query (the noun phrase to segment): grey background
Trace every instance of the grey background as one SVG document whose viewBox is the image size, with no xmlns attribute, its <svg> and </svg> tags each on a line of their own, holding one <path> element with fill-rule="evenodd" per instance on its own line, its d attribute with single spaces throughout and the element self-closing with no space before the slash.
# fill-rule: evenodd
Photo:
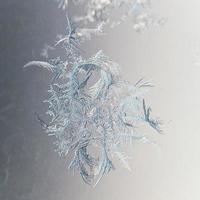
<svg viewBox="0 0 200 200">
<path fill-rule="evenodd" d="M 118 165 L 116 170 L 112 172 L 102 180 L 96 188 L 92 188 L 83 183 L 79 175 L 72 175 L 67 169 L 67 161 L 59 158 L 52 145 L 52 139 L 46 136 L 42 131 L 34 116 L 34 111 L 45 112 L 45 106 L 41 103 L 47 95 L 46 90 L 51 76 L 44 70 L 34 68 L 23 71 L 22 66 L 30 60 L 41 60 L 40 52 L 45 43 L 52 43 L 58 33 L 63 33 L 65 21 L 62 13 L 56 8 L 55 4 L 47 0 L 0 0 L 0 199 L 5 200 L 103 200 L 120 200 L 124 199 L 151 200 L 200 200 L 200 194 L 199 188 L 200 182 L 200 144 L 200 120 L 199 116 L 200 110 L 200 66 L 194 63 L 200 61 L 200 25 L 199 20 L 200 0 L 183 0 L 153 1 L 153 9 L 157 15 L 167 16 L 168 22 L 164 27 L 153 28 L 142 35 L 136 34 L 128 21 L 122 25 L 108 32 L 106 36 L 95 38 L 85 44 L 86 55 L 90 55 L 101 49 L 122 67 L 122 75 L 133 83 L 143 76 L 151 80 L 157 86 L 151 90 L 147 97 L 148 103 L 152 105 L 154 113 L 165 122 L 164 135 L 157 135 L 150 131 L 150 137 L 158 143 L 160 148 L 145 144 L 137 145 L 134 150 L 131 162 L 132 172 L 128 172 Z"/>
</svg>

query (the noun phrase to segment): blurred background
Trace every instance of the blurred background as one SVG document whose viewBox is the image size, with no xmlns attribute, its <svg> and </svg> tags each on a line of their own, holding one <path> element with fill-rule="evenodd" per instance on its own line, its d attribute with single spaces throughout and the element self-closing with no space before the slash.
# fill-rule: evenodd
<svg viewBox="0 0 200 200">
<path fill-rule="evenodd" d="M 51 138 L 45 135 L 35 117 L 34 112 L 44 113 L 46 107 L 42 102 L 47 96 L 47 90 L 51 75 L 46 71 L 35 67 L 24 70 L 22 65 L 32 60 L 43 60 L 41 52 L 45 45 L 54 43 L 57 35 L 64 32 L 66 23 L 64 15 L 53 1 L 43 0 L 0 0 L 0 199 L 5 200 L 127 200 L 135 199 L 140 200 L 200 200 L 200 194 L 200 155 L 200 92 L 199 88 L 200 84 L 200 1 L 196 0 L 184 0 L 152 1 L 152 9 L 156 15 L 166 17 L 167 21 L 166 25 L 161 27 L 154 27 L 142 34 L 136 33 L 132 27 L 132 23 L 128 21 L 113 29 L 107 31 L 107 34 L 99 37 L 93 37 L 91 41 L 85 43 L 83 47 L 87 58 L 101 49 L 114 61 L 120 64 L 124 78 L 134 83 L 141 77 L 145 77 L 155 85 L 147 96 L 147 102 L 152 108 L 155 115 L 160 117 L 164 123 L 164 134 L 160 135 L 150 132 L 151 137 L 158 144 L 159 148 L 149 144 L 140 144 L 135 147 L 131 161 L 132 172 L 127 171 L 120 165 L 116 165 L 116 170 L 107 175 L 94 189 L 83 182 L 78 174 L 73 175 L 67 169 L 67 160 L 62 159 L 55 153 Z M 70 15 L 76 12 L 71 8 Z"/>
</svg>

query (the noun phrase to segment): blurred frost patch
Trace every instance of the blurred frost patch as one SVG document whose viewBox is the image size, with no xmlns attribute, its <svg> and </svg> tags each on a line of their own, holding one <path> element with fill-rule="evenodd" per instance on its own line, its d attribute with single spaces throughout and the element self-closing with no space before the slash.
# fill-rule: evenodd
<svg viewBox="0 0 200 200">
<path fill-rule="evenodd" d="M 142 33 L 150 27 L 163 25 L 167 22 L 165 18 L 157 17 L 153 14 L 152 8 L 150 0 L 74 0 L 70 1 L 77 6 L 81 7 L 81 10 L 83 10 L 82 15 L 75 15 L 73 18 L 74 22 L 80 22 L 85 24 L 89 24 L 97 22 L 103 22 L 108 25 L 112 28 L 116 27 L 128 18 L 133 22 L 133 27 L 137 32 Z M 69 3 L 67 0 L 54 0 L 58 3 L 58 7 L 63 9 L 67 11 Z"/>
</svg>

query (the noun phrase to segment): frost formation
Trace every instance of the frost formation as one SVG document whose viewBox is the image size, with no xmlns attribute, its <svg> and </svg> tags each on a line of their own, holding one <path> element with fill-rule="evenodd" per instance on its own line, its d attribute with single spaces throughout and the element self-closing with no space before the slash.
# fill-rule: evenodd
<svg viewBox="0 0 200 200">
<path fill-rule="evenodd" d="M 150 114 L 151 110 L 145 103 L 144 96 L 148 89 L 151 85 L 141 78 L 136 84 L 132 84 L 122 78 L 120 74 L 120 70 L 118 65 L 110 60 L 102 51 L 97 52 L 93 57 L 86 59 L 81 56 L 80 46 L 83 41 L 90 39 L 93 34 L 97 35 L 102 34 L 102 30 L 103 22 L 99 22 L 96 28 L 92 29 L 84 28 L 79 28 L 67 17 L 67 25 L 66 34 L 60 37 L 55 46 L 61 46 L 66 52 L 66 61 L 59 58 L 49 60 L 49 62 L 37 61 L 28 62 L 24 67 L 37 66 L 44 68 L 52 72 L 53 76 L 49 89 L 49 98 L 44 101 L 49 104 L 47 113 L 50 117 L 50 122 L 44 122 L 37 114 L 37 118 L 47 133 L 55 138 L 56 151 L 63 157 L 73 153 L 74 157 L 69 165 L 69 169 L 78 171 L 85 182 L 90 185 L 96 185 L 106 173 L 115 168 L 112 160 L 116 158 L 121 161 L 125 168 L 130 169 L 128 162 L 128 157 L 123 150 L 124 145 L 131 144 L 135 141 L 147 141 L 146 136 L 138 131 L 138 127 L 141 127 L 145 123 L 157 131 L 161 133 L 160 121 L 152 118 Z M 88 2 L 92 5 L 96 2 L 103 2 L 105 3 L 112 2 L 118 3 L 129 2 L 124 0 L 120 1 L 99 0 L 95 1 L 92 0 Z M 67 7 L 68 1 L 60 1 L 59 6 L 63 8 Z"/>
<path fill-rule="evenodd" d="M 80 6 L 82 11 L 84 10 L 83 14 L 79 16 L 74 16 L 74 22 L 81 22 L 85 24 L 90 24 L 96 22 L 103 22 L 113 28 L 120 24 L 128 18 L 132 20 L 133 24 L 133 28 L 139 33 L 143 32 L 152 26 L 157 26 L 165 24 L 166 19 L 162 18 L 157 18 L 153 13 L 151 7 L 151 0 L 71 0 L 76 6 Z M 69 0 L 54 0 L 58 3 L 58 7 L 64 9 L 62 10 L 67 10 L 69 4 Z M 121 14 L 116 15 L 116 12 Z"/>
</svg>

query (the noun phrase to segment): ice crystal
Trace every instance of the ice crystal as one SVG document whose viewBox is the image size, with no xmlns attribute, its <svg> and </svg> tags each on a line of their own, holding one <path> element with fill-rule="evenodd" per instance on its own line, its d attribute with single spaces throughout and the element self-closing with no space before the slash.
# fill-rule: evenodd
<svg viewBox="0 0 200 200">
<path fill-rule="evenodd" d="M 148 141 L 147 137 L 138 130 L 145 123 L 158 132 L 161 132 L 160 121 L 152 118 L 150 114 L 151 109 L 145 103 L 144 96 L 151 84 L 141 79 L 135 84 L 132 84 L 122 78 L 120 74 L 120 69 L 118 65 L 110 60 L 102 51 L 97 52 L 93 57 L 86 59 L 82 57 L 80 45 L 84 41 L 91 38 L 93 34 L 97 35 L 102 34 L 102 29 L 105 22 L 99 22 L 96 28 L 90 29 L 77 27 L 67 16 L 67 24 L 66 33 L 60 36 L 58 40 L 54 46 L 61 46 L 66 52 L 67 56 L 64 61 L 59 57 L 55 59 L 50 59 L 49 62 L 39 61 L 31 61 L 23 67 L 36 66 L 44 68 L 52 72 L 53 77 L 48 90 L 49 96 L 45 101 L 48 105 L 47 115 L 51 118 L 47 123 L 36 113 L 37 118 L 43 128 L 49 135 L 54 137 L 56 149 L 60 156 L 66 157 L 69 154 L 74 154 L 74 158 L 69 165 L 69 169 L 78 171 L 85 182 L 90 185 L 96 185 L 106 173 L 115 168 L 112 159 L 116 158 L 121 161 L 125 168 L 130 169 L 128 162 L 128 157 L 123 149 L 125 143 L 129 142 L 131 144 L 135 141 Z M 109 2 L 104 0 L 105 5 Z M 67 5 L 68 1 L 63 1 Z M 42 53 L 46 55 L 47 51 Z M 118 1 L 111 1 L 117 3 Z"/>
<path fill-rule="evenodd" d="M 114 169 L 113 156 L 121 161 L 127 169 L 130 169 L 127 159 L 128 158 L 122 150 L 124 141 L 134 142 L 136 140 L 143 140 L 147 137 L 136 130 L 143 123 L 147 123 L 157 131 L 160 132 L 160 122 L 151 118 L 150 113 L 150 108 L 146 108 L 144 97 L 148 87 L 150 87 L 149 83 L 145 83 L 142 79 L 134 85 L 131 84 L 127 81 L 123 80 L 120 74 L 118 65 L 113 62 L 100 51 L 96 55 L 89 59 L 83 59 L 77 62 L 76 61 L 70 69 L 67 63 L 57 59 L 55 63 L 35 62 L 31 62 L 25 66 L 36 65 L 42 66 L 54 73 L 54 79 L 48 91 L 50 95 L 49 99 L 45 100 L 49 106 L 47 113 L 51 117 L 51 121 L 47 124 L 38 117 L 38 119 L 48 134 L 55 137 L 56 150 L 61 156 L 65 156 L 69 153 L 74 153 L 74 158 L 69 165 L 69 169 L 78 170 L 84 181 L 91 185 L 96 185 L 102 177 L 112 169 Z M 97 77 L 99 75 L 98 80 L 94 82 Z"/>
<path fill-rule="evenodd" d="M 83 28 L 79 27 L 74 23 L 70 19 L 67 15 L 67 25 L 66 32 L 64 35 L 60 35 L 58 36 L 58 40 L 55 45 L 56 46 L 61 46 L 66 50 L 68 59 L 68 62 L 72 63 L 76 61 L 81 59 L 81 43 L 82 43 L 86 40 L 90 40 L 93 34 L 94 35 L 101 35 L 103 34 L 103 30 L 104 22 L 99 23 L 95 28 Z"/>
</svg>

